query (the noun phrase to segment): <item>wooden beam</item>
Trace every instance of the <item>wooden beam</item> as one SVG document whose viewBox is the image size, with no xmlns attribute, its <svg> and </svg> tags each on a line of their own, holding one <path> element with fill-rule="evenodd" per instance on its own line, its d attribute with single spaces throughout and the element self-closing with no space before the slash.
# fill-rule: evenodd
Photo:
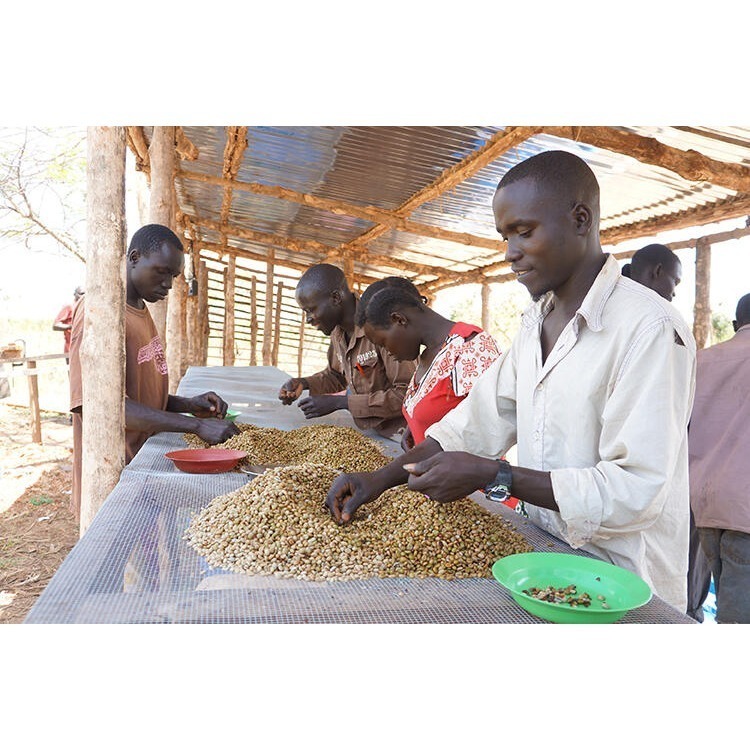
<svg viewBox="0 0 750 750">
<path fill-rule="evenodd" d="M 610 228 L 600 232 L 600 240 L 603 245 L 615 245 L 620 242 L 641 237 L 650 237 L 662 232 L 680 229 L 690 228 L 734 218 L 750 215 L 750 195 L 743 194 L 693 209 L 677 212 L 663 216 Z"/>
<path fill-rule="evenodd" d="M 303 310 L 300 317 L 299 336 L 297 355 L 297 366 L 298 378 L 302 378 L 302 372 L 303 354 L 305 333 L 306 315 Z"/>
<path fill-rule="evenodd" d="M 250 365 L 257 366 L 257 343 L 258 329 L 257 306 L 257 282 L 255 274 L 251 279 L 251 342 Z"/>
<path fill-rule="evenodd" d="M 706 182 L 744 193 L 750 192 L 750 169 L 746 166 L 712 159 L 692 149 L 684 150 L 666 145 L 654 138 L 627 132 L 613 127 L 553 126 L 543 128 L 544 133 L 569 140 L 588 144 L 606 150 L 631 156 L 642 163 L 665 168 L 692 182 Z"/>
<path fill-rule="evenodd" d="M 210 330 L 208 316 L 208 270 L 205 260 L 200 260 L 198 267 L 198 323 L 199 333 L 198 364 L 205 367 L 207 363 L 208 338 Z"/>
<path fill-rule="evenodd" d="M 710 286 L 711 246 L 706 238 L 700 238 L 696 246 L 695 293 L 693 333 L 697 348 L 701 349 L 710 343 L 711 325 Z"/>
<path fill-rule="evenodd" d="M 199 155 L 199 150 L 187 137 L 182 127 L 177 126 L 175 133 L 175 142 L 176 152 L 180 159 L 184 160 L 193 161 L 197 159 Z"/>
<path fill-rule="evenodd" d="M 281 248 L 294 252 L 304 252 L 315 256 L 314 263 L 341 260 L 342 249 L 311 240 L 294 240 L 283 236 L 247 229 L 229 224 L 223 225 L 210 219 L 194 219 L 200 227 L 235 237 L 246 239 L 263 245 Z M 364 260 L 369 264 L 379 266 L 379 270 L 383 270 L 383 275 L 389 275 L 389 269 L 393 271 L 402 271 L 411 275 L 431 275 L 458 278 L 464 272 L 452 271 L 445 271 L 441 265 L 431 265 L 411 263 L 390 256 L 369 253 L 368 248 L 360 247 Z"/>
<path fill-rule="evenodd" d="M 149 151 L 151 182 L 149 217 L 149 223 L 161 224 L 175 230 L 174 217 L 173 192 L 175 164 L 174 137 L 174 127 L 154 126 Z M 166 351 L 169 346 L 167 334 L 167 313 L 169 296 L 157 303 L 147 303 L 158 333 Z"/>
<path fill-rule="evenodd" d="M 224 187 L 231 186 L 234 190 L 278 198 L 308 206 L 338 215 L 350 216 L 383 225 L 389 228 L 421 236 L 500 252 L 500 240 L 454 231 L 416 222 L 399 216 L 393 212 L 367 205 L 363 206 L 302 193 L 282 187 L 265 185 L 258 183 L 231 182 L 226 179 L 185 170 L 180 170 L 176 177 Z"/>
<path fill-rule="evenodd" d="M 750 235 L 750 226 L 707 235 L 703 237 L 711 246 L 719 243 L 744 237 Z M 677 242 L 670 242 L 667 246 L 673 251 L 695 247 L 702 238 L 698 237 Z M 614 256 L 620 257 L 619 253 Z"/>
<path fill-rule="evenodd" d="M 127 143 L 134 155 L 135 159 L 135 167 L 137 171 L 143 171 L 148 177 L 150 174 L 150 168 L 149 147 L 145 137 L 143 126 L 127 126 L 126 131 Z"/>
<path fill-rule="evenodd" d="M 266 289 L 265 299 L 264 322 L 264 329 L 262 345 L 262 351 L 263 365 L 268 366 L 272 364 L 272 320 L 273 310 L 272 306 L 273 294 L 274 256 L 273 250 L 271 250 L 267 258 L 266 277 L 265 285 Z"/>
<path fill-rule="evenodd" d="M 126 240 L 125 217 L 125 177 L 126 135 L 123 127 L 89 127 L 87 131 L 87 218 L 86 309 L 94 313 L 87 316 L 80 348 L 81 376 L 84 383 L 82 413 L 82 448 L 80 534 L 84 533 L 109 494 L 117 483 L 125 463 L 126 450 L 125 435 L 125 252 Z"/>
<path fill-rule="evenodd" d="M 278 361 L 280 337 L 281 323 L 281 314 L 283 290 L 283 282 L 278 282 L 277 287 L 274 328 L 274 335 L 272 355 L 272 363 L 276 368 L 278 365 Z"/>
<path fill-rule="evenodd" d="M 491 291 L 489 283 L 482 283 L 481 292 L 481 325 L 484 331 L 489 331 L 490 323 L 490 293 Z"/>
<path fill-rule="evenodd" d="M 27 375 L 30 415 L 32 442 L 42 445 L 42 438 L 41 421 L 39 401 L 38 376 L 36 373 L 36 361 L 30 358 L 27 362 Z"/>
<path fill-rule="evenodd" d="M 234 307 L 235 285 L 235 272 L 236 260 L 235 256 L 230 256 L 227 266 L 224 270 L 224 319 L 223 342 L 223 366 L 233 366 L 235 362 L 235 311 Z"/>
<path fill-rule="evenodd" d="M 434 181 L 413 195 L 393 212 L 396 216 L 405 217 L 421 205 L 435 199 L 472 176 L 495 160 L 504 153 L 515 147 L 540 131 L 539 127 L 510 127 L 496 133 L 480 148 L 468 155 L 460 162 L 446 170 Z M 379 223 L 354 240 L 343 245 L 341 249 L 345 252 L 360 245 L 364 245 L 382 235 L 389 227 Z"/>
</svg>

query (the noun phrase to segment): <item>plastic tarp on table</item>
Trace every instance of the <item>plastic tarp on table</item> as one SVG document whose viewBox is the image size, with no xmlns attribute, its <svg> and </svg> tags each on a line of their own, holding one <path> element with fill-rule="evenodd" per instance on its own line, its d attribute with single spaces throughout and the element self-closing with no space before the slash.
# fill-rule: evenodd
<svg viewBox="0 0 750 750">
<path fill-rule="evenodd" d="M 251 479 L 240 472 L 194 475 L 180 472 L 163 454 L 185 446 L 182 434 L 164 433 L 151 437 L 135 457 L 81 539 L 62 564 L 24 621 L 30 623 L 542 623 L 519 607 L 504 588 L 490 577 L 457 580 L 397 578 L 334 582 L 314 582 L 265 576 L 249 576 L 211 568 L 183 539 L 191 517 L 217 496 L 238 488 Z M 296 405 L 284 406 L 277 400 L 278 387 L 290 376 L 273 367 L 190 368 L 177 391 L 185 397 L 213 389 L 241 414 L 237 420 L 287 429 L 318 423 L 354 426 L 348 411 L 340 411 L 319 419 L 307 420 Z M 506 507 L 481 499 L 477 502 L 509 520 L 538 552 L 571 552 L 569 547 Z M 696 623 L 656 597 L 647 604 L 625 616 L 623 623 Z M 365 433 L 377 440 L 389 455 L 401 452 L 396 443 Z"/>
</svg>

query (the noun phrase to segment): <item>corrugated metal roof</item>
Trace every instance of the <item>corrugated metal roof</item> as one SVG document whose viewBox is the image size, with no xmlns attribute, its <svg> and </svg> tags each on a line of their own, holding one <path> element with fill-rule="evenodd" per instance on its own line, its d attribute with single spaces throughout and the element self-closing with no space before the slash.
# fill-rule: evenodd
<svg viewBox="0 0 750 750">
<path fill-rule="evenodd" d="M 496 249 L 425 236 L 416 231 L 387 228 L 366 243 L 368 251 L 379 259 L 355 256 L 355 273 L 372 279 L 395 273 L 413 278 L 418 283 L 433 280 L 446 271 L 456 273 L 473 271 L 503 259 L 491 211 L 491 199 L 498 181 L 509 168 L 532 155 L 550 149 L 563 149 L 578 154 L 592 167 L 601 185 L 601 229 L 606 230 L 721 204 L 737 195 L 733 189 L 703 182 L 691 182 L 666 169 L 640 162 L 632 157 L 547 134 L 538 134 L 518 145 L 436 197 L 414 208 L 407 216 L 411 222 L 498 242 Z M 393 211 L 482 147 L 494 136 L 504 132 L 503 126 L 347 127 L 247 126 L 247 146 L 236 176 L 237 181 L 285 188 L 320 198 Z M 310 265 L 321 260 L 321 245 L 343 262 L 340 250 L 376 225 L 374 221 L 271 196 L 233 190 L 228 217 L 228 246 L 265 255 L 269 244 L 237 236 L 233 229 L 249 230 L 304 243 L 302 248 L 274 247 L 276 262 Z M 622 126 L 619 130 L 652 138 L 677 149 L 698 151 L 709 158 L 750 167 L 750 127 L 713 128 L 698 126 Z M 199 149 L 196 161 L 183 160 L 179 167 L 199 174 L 222 177 L 227 130 L 224 126 L 184 127 L 185 136 Z M 180 210 L 196 222 L 220 222 L 224 197 L 223 186 L 178 177 L 177 192 Z M 221 245 L 221 233 L 204 226 L 200 230 L 201 241 Z M 291 329 L 300 323 L 285 312 L 284 325 Z M 290 279 L 299 277 L 299 270 L 289 270 Z M 391 268 L 385 258 L 395 259 Z"/>
</svg>

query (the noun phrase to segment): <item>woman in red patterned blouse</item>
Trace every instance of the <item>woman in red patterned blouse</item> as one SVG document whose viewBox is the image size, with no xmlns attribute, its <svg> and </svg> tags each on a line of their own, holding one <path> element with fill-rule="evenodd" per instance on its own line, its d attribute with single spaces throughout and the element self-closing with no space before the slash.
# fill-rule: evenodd
<svg viewBox="0 0 750 750">
<path fill-rule="evenodd" d="M 356 322 L 372 342 L 385 348 L 398 360 L 416 360 L 418 365 L 407 390 L 402 408 L 408 427 L 402 441 L 402 449 L 407 450 L 424 440 L 426 428 L 439 420 L 465 398 L 477 380 L 501 354 L 493 338 L 479 327 L 461 322 L 455 323 L 429 308 L 414 285 L 405 278 L 389 277 L 369 285 L 361 296 L 358 307 Z"/>
</svg>

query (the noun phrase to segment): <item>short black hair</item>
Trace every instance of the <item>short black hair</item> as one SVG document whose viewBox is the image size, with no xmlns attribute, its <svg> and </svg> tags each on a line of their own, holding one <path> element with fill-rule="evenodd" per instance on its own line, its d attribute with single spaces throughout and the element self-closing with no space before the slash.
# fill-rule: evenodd
<svg viewBox="0 0 750 750">
<path fill-rule="evenodd" d="M 136 231 L 132 237 L 128 249 L 128 253 L 135 249 L 139 250 L 142 256 L 147 256 L 158 250 L 165 243 L 172 246 L 181 252 L 185 251 L 182 243 L 178 236 L 170 229 L 164 225 L 156 224 L 147 224 Z"/>
<path fill-rule="evenodd" d="M 357 327 L 362 327 L 367 323 L 380 328 L 388 327 L 390 323 L 390 315 L 396 308 L 411 307 L 418 309 L 425 307 L 426 300 L 412 282 L 406 278 L 390 276 L 373 283 L 366 288 L 359 299 L 355 321 Z"/>
<path fill-rule="evenodd" d="M 298 282 L 297 289 L 306 288 L 313 290 L 319 293 L 329 293 L 335 290 L 346 292 L 350 291 L 348 285 L 345 274 L 340 268 L 331 264 L 321 263 L 312 266 L 303 273 Z"/>
<path fill-rule="evenodd" d="M 750 292 L 739 299 L 736 309 L 735 320 L 738 328 L 739 327 L 750 323 Z"/>
<path fill-rule="evenodd" d="M 678 256 L 664 244 L 653 243 L 643 247 L 636 252 L 632 257 L 630 263 L 623 267 L 622 274 L 631 277 L 633 273 L 638 276 L 659 264 L 664 266 L 673 268 L 676 264 L 681 262 Z"/>
<path fill-rule="evenodd" d="M 583 159 L 567 151 L 553 150 L 539 153 L 513 166 L 499 181 L 496 192 L 516 182 L 529 178 L 540 184 L 553 189 L 557 194 L 570 196 L 570 208 L 580 202 L 586 202 L 598 217 L 600 191 L 598 182 L 593 171 Z"/>
</svg>

